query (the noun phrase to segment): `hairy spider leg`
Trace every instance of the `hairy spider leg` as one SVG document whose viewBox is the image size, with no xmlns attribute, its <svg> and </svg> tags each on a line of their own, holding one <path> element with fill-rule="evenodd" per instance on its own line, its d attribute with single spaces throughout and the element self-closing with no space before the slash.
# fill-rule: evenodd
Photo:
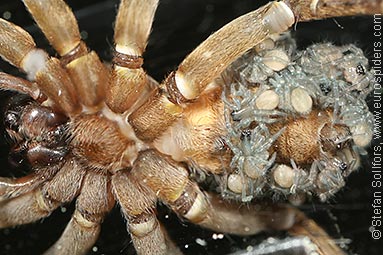
<svg viewBox="0 0 383 255">
<path fill-rule="evenodd" d="M 59 60 L 53 57 L 49 58 L 46 52 L 40 49 L 37 49 L 32 37 L 23 29 L 3 19 L 0 19 L 0 44 L 5 46 L 0 48 L 0 56 L 9 63 L 23 70 L 27 74 L 29 79 L 35 81 L 38 88 L 52 101 L 55 108 L 70 114 L 74 114 L 78 109 L 77 98 L 73 88 L 72 82 L 66 71 L 61 65 Z"/>
<path fill-rule="evenodd" d="M 111 71 L 111 75 L 106 92 L 106 97 L 105 102 L 114 113 L 123 113 L 127 111 L 131 112 L 133 107 L 143 103 L 149 95 L 158 89 L 158 84 L 149 76 L 145 72 L 142 67 L 143 61 L 142 55 L 146 47 L 148 39 L 151 29 L 155 12 L 158 4 L 158 0 L 138 1 L 122 0 L 119 7 L 114 30 L 115 32 L 114 37 L 115 49 L 113 63 L 113 67 Z"/>
<path fill-rule="evenodd" d="M 86 174 L 82 183 L 80 193 L 76 200 L 76 208 L 69 223 L 61 236 L 44 254 L 48 255 L 71 254 L 84 254 L 93 246 L 97 239 L 101 228 L 101 224 L 106 214 L 113 208 L 115 201 L 111 191 L 110 180 L 110 176 L 108 173 L 104 173 L 88 171 Z"/>
<path fill-rule="evenodd" d="M 226 202 L 216 196 L 202 192 L 198 186 L 189 180 L 189 175 L 186 169 L 179 164 L 153 150 L 148 150 L 141 152 L 130 174 L 139 180 L 143 180 L 142 183 L 154 192 L 159 199 L 170 206 L 179 216 L 188 220 L 191 222 L 213 230 L 240 235 L 248 235 L 257 233 L 264 230 L 273 229 L 288 229 L 294 222 L 294 214 L 288 206 L 276 205 L 268 207 L 260 208 L 260 204 L 242 207 L 237 203 L 232 203 Z"/>
<path fill-rule="evenodd" d="M 54 49 L 58 52 L 61 57 L 60 61 L 67 71 L 72 82 L 71 87 L 67 90 L 75 91 L 81 104 L 87 107 L 93 107 L 98 105 L 104 96 L 105 86 L 108 80 L 108 71 L 94 51 L 88 51 L 86 44 L 81 39 L 77 22 L 73 13 L 67 4 L 61 0 L 22 0 L 38 25 Z M 55 15 L 47 14 L 54 13 Z"/>
<path fill-rule="evenodd" d="M 170 126 L 176 119 L 180 112 L 180 107 L 185 108 L 204 91 L 207 86 L 230 64 L 247 50 L 263 40 L 271 34 L 283 32 L 294 23 L 294 17 L 292 12 L 284 3 L 278 2 L 272 2 L 257 10 L 244 15 L 229 23 L 213 34 L 188 55 L 175 72 L 173 72 L 162 82 L 161 87 L 167 88 L 167 94 L 163 93 L 156 93 L 151 96 L 150 99 L 129 116 L 129 121 L 135 130 L 138 137 L 146 141 L 152 141 Z M 154 119 L 149 116 L 161 116 L 163 117 Z"/>
<path fill-rule="evenodd" d="M 55 210 L 60 204 L 66 203 L 72 201 L 79 193 L 85 171 L 74 161 L 67 161 L 60 170 L 54 177 L 32 191 L 14 198 L 0 202 L 0 228 L 8 227 L 35 222 L 40 219 L 49 216 L 51 212 Z"/>
<path fill-rule="evenodd" d="M 175 246 L 167 236 L 166 230 L 162 227 L 156 216 L 156 209 L 157 198 L 155 193 L 147 187 L 140 184 L 140 181 L 130 174 L 128 170 L 121 170 L 112 176 L 112 186 L 113 192 L 118 201 L 124 216 L 127 220 L 127 227 L 131 236 L 134 246 L 138 254 L 182 254 Z"/>
</svg>

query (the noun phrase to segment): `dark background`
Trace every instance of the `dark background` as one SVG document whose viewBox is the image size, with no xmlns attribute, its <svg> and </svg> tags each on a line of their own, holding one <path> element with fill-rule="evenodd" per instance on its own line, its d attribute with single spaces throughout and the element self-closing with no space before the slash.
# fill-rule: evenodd
<svg viewBox="0 0 383 255">
<path fill-rule="evenodd" d="M 236 17 L 257 8 L 262 1 L 247 0 L 177 0 L 165 0 L 160 3 L 145 57 L 145 68 L 156 80 L 161 80 L 195 47 L 211 33 Z M 382 246 L 372 239 L 368 230 L 372 214 L 371 203 L 372 198 L 370 166 L 371 159 L 365 157 L 363 161 L 363 168 L 349 178 L 348 185 L 325 205 L 312 200 L 301 208 L 317 221 L 336 239 L 347 246 L 346 250 L 351 254 L 381 254 Z M 314 42 L 329 41 L 339 44 L 353 43 L 362 48 L 367 56 L 371 57 L 373 49 L 372 40 L 372 30 L 373 20 L 370 16 L 356 18 L 340 18 L 297 25 L 294 35 L 298 42 L 299 47 L 303 48 Z M 159 215 L 173 238 L 186 254 L 226 254 L 259 242 L 268 236 L 264 234 L 245 238 L 227 235 L 222 240 L 214 240 L 212 236 L 214 233 L 181 221 L 165 207 L 159 207 Z M 70 218 L 73 208 L 73 204 L 64 207 L 40 222 L 11 229 L 0 230 L 0 254 L 40 254 L 52 244 L 60 235 Z M 86 41 L 88 46 L 97 51 L 104 60 L 110 60 L 113 41 L 113 24 L 118 1 L 71 0 L 66 2 L 72 7 L 79 21 L 80 29 L 88 34 Z M 97 250 L 88 254 L 135 254 L 118 207 L 105 219 L 100 238 L 96 244 Z M 23 27 L 32 34 L 39 47 L 47 49 L 53 55 L 54 53 L 41 33 L 36 27 L 20 1 L 8 1 L 0 0 L 0 16 L 11 14 L 10 21 Z M 8 149 L 4 129 L 0 128 L 0 176 L 14 176 L 17 171 L 8 164 Z M 0 59 L 0 70 L 14 75 L 19 72 Z M 11 93 L 0 91 L 0 106 Z M 208 244 L 204 247 L 196 243 L 196 237 L 205 240 Z"/>
</svg>

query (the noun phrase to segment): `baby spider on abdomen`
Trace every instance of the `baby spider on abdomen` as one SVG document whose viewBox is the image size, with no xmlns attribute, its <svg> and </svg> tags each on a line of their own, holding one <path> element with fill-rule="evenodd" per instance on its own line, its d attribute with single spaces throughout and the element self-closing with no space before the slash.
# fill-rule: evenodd
<svg viewBox="0 0 383 255">
<path fill-rule="evenodd" d="M 322 44 L 310 46 L 307 50 L 298 51 L 292 38 L 286 34 L 269 40 L 268 47 L 257 47 L 239 60 L 232 64 L 217 83 L 224 87 L 223 100 L 225 104 L 225 119 L 228 132 L 225 137 L 229 147 L 238 147 L 233 149 L 235 156 L 231 163 L 231 169 L 235 169 L 222 186 L 225 191 L 228 185 L 238 199 L 247 200 L 252 197 L 262 197 L 280 193 L 288 197 L 297 193 L 304 193 L 318 196 L 323 202 L 345 185 L 345 179 L 350 173 L 358 168 L 359 154 L 372 138 L 373 118 L 368 109 L 365 99 L 373 85 L 373 74 L 364 67 L 362 72 L 358 72 L 356 68 L 350 68 L 363 84 L 358 90 L 353 80 L 348 79 L 351 71 L 344 72 L 344 67 L 363 65 L 367 66 L 367 59 L 360 54 L 360 50 L 355 45 L 343 46 L 335 46 L 331 44 Z M 263 142 L 272 141 L 263 147 L 254 141 L 250 142 L 249 148 L 256 146 L 252 153 L 247 153 L 234 144 L 241 140 L 241 132 L 255 133 L 255 135 L 268 134 L 262 137 Z M 259 175 L 253 176 L 245 171 L 242 164 L 236 159 L 245 153 L 254 166 L 264 170 Z M 262 79 L 256 79 L 260 69 L 266 65 L 270 66 L 267 76 Z M 317 71 L 320 65 L 326 63 L 324 72 Z M 293 61 L 286 64 L 286 59 Z M 262 126 L 262 134 L 258 131 Z M 324 54 L 331 52 L 332 56 Z M 266 165 L 268 161 L 274 163 Z M 262 147 L 262 153 L 258 150 Z"/>
</svg>

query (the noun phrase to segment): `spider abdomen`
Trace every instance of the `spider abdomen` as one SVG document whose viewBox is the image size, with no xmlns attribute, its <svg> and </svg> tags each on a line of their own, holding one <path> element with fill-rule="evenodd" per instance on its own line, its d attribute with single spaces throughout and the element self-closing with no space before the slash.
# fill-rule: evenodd
<svg viewBox="0 0 383 255">
<path fill-rule="evenodd" d="M 306 117 L 289 119 L 285 122 L 280 122 L 270 125 L 270 132 L 273 134 L 277 133 L 281 128 L 285 127 L 285 129 L 274 143 L 272 147 L 270 148 L 272 153 L 277 151 L 277 156 L 276 161 L 280 163 L 289 164 L 292 159 L 298 164 L 301 165 L 311 164 L 312 162 L 320 157 L 320 152 L 319 131 L 321 127 L 326 120 L 329 121 L 324 114 L 317 110 L 312 112 Z"/>
<path fill-rule="evenodd" d="M 365 99 L 372 87 L 372 71 L 365 72 L 368 62 L 361 51 L 353 45 L 339 47 L 331 44 L 316 44 L 301 52 L 297 51 L 295 42 L 285 35 L 276 40 L 272 49 L 253 50 L 231 65 L 224 74 L 222 85 L 224 89 L 223 97 L 227 135 L 224 140 L 233 154 L 230 166 L 232 171 L 222 177 L 222 189 L 231 197 L 239 198 L 243 201 L 248 201 L 255 197 L 268 196 L 268 191 L 290 195 L 298 192 L 318 195 L 321 200 L 325 200 L 344 186 L 346 177 L 357 168 L 358 155 L 357 150 L 363 148 L 371 142 L 373 126 L 372 115 L 368 109 Z M 294 60 L 289 63 L 286 59 Z M 357 72 L 358 65 L 361 71 Z M 357 77 L 352 79 L 350 75 Z"/>
</svg>

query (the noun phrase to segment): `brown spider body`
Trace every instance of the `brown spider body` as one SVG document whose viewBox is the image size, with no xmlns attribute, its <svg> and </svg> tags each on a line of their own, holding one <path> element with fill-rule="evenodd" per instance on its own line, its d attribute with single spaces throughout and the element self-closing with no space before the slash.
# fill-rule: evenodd
<svg viewBox="0 0 383 255">
<path fill-rule="evenodd" d="M 70 126 L 72 137 L 70 145 L 73 149 L 73 153 L 80 162 L 84 162 L 85 167 L 86 167 L 104 170 L 110 170 L 124 168 L 131 166 L 130 160 L 126 158 L 127 155 L 138 154 L 134 150 L 135 143 L 122 134 L 117 124 L 112 121 L 107 119 L 100 114 L 96 114 L 92 115 L 86 115 L 80 116 L 73 120 Z"/>
<path fill-rule="evenodd" d="M 221 89 L 216 87 L 209 90 L 209 92 L 203 95 L 189 108 L 183 112 L 183 117 L 178 120 L 157 140 L 154 142 L 154 146 L 163 153 L 169 155 L 176 161 L 187 161 L 192 164 L 194 163 L 197 167 L 211 173 L 220 174 L 229 164 L 232 155 L 223 142 L 223 138 L 227 133 L 223 112 L 224 105 L 221 99 Z"/>
<path fill-rule="evenodd" d="M 31 99 L 18 103 L 10 103 L 6 116 L 7 133 L 16 141 L 13 153 L 23 151 L 32 167 L 32 173 L 22 178 L 0 178 L 0 227 L 8 227 L 33 222 L 47 216 L 60 205 L 76 199 L 76 208 L 71 220 L 59 240 L 45 254 L 82 254 L 88 251 L 96 241 L 103 219 L 116 203 L 120 206 L 133 242 L 138 254 L 180 254 L 157 219 L 155 207 L 158 200 L 163 202 L 182 218 L 213 230 L 241 235 L 247 235 L 270 229 L 288 230 L 293 236 L 305 232 L 295 226 L 308 221 L 298 210 L 286 205 L 251 204 L 241 208 L 203 190 L 190 176 L 191 171 L 200 170 L 221 180 L 221 196 L 229 192 L 235 199 L 247 202 L 270 191 L 289 195 L 314 193 L 324 200 L 344 186 L 342 171 L 348 168 L 344 165 L 356 159 L 348 139 L 360 137 L 360 148 L 371 140 L 370 136 L 356 132 L 361 128 L 370 129 L 368 118 L 361 121 L 350 118 L 337 125 L 337 111 L 346 116 L 354 111 L 362 115 L 365 102 L 360 99 L 360 107 L 355 110 L 342 108 L 335 95 L 313 94 L 317 87 L 292 87 L 290 103 L 281 104 L 282 98 L 276 91 L 289 86 L 282 86 L 276 81 L 265 89 L 260 82 L 244 90 L 255 102 L 251 109 L 233 109 L 239 101 L 248 99 L 240 91 L 244 85 L 216 79 L 225 71 L 233 78 L 241 72 L 231 71 L 229 65 L 251 48 L 287 30 L 297 19 L 306 20 L 338 15 L 370 14 L 382 8 L 378 1 L 353 3 L 352 8 L 342 9 L 329 1 L 319 6 L 317 0 L 307 6 L 307 1 L 272 2 L 231 22 L 212 35 L 198 47 L 160 85 L 142 69 L 143 55 L 158 1 L 121 0 L 114 35 L 115 51 L 112 65 L 109 69 L 81 40 L 74 15 L 62 0 L 24 0 L 25 4 L 50 43 L 61 57 L 55 58 L 37 48 L 31 36 L 21 28 L 0 18 L 0 56 L 27 74 L 29 82 L 0 72 L 0 88 L 27 94 Z M 282 78 L 290 58 L 283 50 L 271 48 L 268 53 L 260 53 L 266 60 L 261 63 Z M 315 226 L 307 226 L 305 234 L 321 245 L 328 254 L 342 254 L 329 239 L 327 244 L 321 244 L 314 236 Z M 349 82 L 345 88 L 339 88 L 334 93 L 348 89 Z M 345 7 L 350 4 L 346 1 L 340 1 Z M 295 72 L 294 68 L 286 71 Z"/>
<path fill-rule="evenodd" d="M 285 163 L 289 163 L 291 159 L 300 165 L 311 164 L 314 160 L 319 159 L 323 150 L 327 151 L 329 153 L 334 153 L 338 150 L 335 144 L 328 141 L 322 143 L 321 138 L 330 136 L 329 132 L 332 132 L 324 128 L 333 123 L 332 118 L 332 112 L 317 110 L 313 110 L 308 116 L 297 118 L 288 119 L 287 121 L 272 125 L 270 129 L 272 133 L 275 133 L 285 126 L 285 131 L 280 135 L 273 145 L 272 152 L 277 152 L 277 162 Z M 337 134 L 342 134 L 344 129 L 346 133 L 349 133 L 348 128 L 339 126 L 336 128 Z"/>
<path fill-rule="evenodd" d="M 176 161 L 185 161 L 194 162 L 199 167 L 215 174 L 219 174 L 223 172 L 225 168 L 229 168 L 229 164 L 232 154 L 225 145 L 223 139 L 227 136 L 227 132 L 223 112 L 224 107 L 220 97 L 221 96 L 220 89 L 215 89 L 218 91 L 210 94 L 208 99 L 203 97 L 189 109 L 183 113 L 183 118 L 169 129 L 155 144 L 156 148 L 166 154 L 171 155 Z M 330 137 L 329 131 L 322 127 L 333 124 L 332 112 L 317 109 L 312 111 L 308 116 L 298 117 L 290 117 L 285 120 L 269 126 L 271 134 L 275 134 L 284 127 L 284 132 L 277 138 L 270 149 L 270 153 L 277 152 L 277 157 L 276 161 L 280 163 L 290 163 L 290 160 L 294 160 L 298 165 L 305 165 L 310 164 L 315 160 L 320 158 L 321 151 L 325 150 L 331 153 L 335 153 L 337 149 L 336 145 L 328 141 L 322 145 L 321 141 L 321 137 Z M 335 133 L 346 138 L 350 131 L 347 127 L 337 125 Z"/>
<path fill-rule="evenodd" d="M 24 153 L 28 161 L 35 166 L 46 166 L 61 160 L 67 153 L 67 147 L 65 126 L 68 120 L 67 117 L 59 113 L 56 113 L 49 108 L 40 106 L 24 96 L 14 98 L 10 104 L 10 108 L 7 110 L 7 114 L 5 124 L 8 128 L 7 131 L 11 138 L 16 142 L 12 153 L 17 154 Z"/>
</svg>

